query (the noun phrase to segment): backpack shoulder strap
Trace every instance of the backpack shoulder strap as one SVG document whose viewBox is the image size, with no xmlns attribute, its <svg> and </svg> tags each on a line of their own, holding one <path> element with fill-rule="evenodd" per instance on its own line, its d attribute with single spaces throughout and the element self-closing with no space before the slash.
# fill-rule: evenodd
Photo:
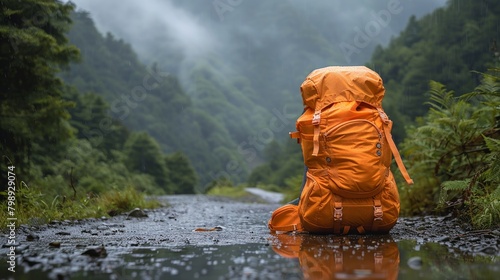
<svg viewBox="0 0 500 280">
<path fill-rule="evenodd" d="M 404 164 L 401 158 L 400 154 L 394 141 L 391 134 L 392 125 L 392 121 L 388 118 L 387 114 L 380 108 L 377 108 L 379 112 L 379 114 L 384 124 L 384 134 L 390 147 L 392 153 L 394 157 L 398 167 L 401 173 L 406 181 L 408 185 L 412 185 L 413 181 L 410 177 Z"/>
</svg>

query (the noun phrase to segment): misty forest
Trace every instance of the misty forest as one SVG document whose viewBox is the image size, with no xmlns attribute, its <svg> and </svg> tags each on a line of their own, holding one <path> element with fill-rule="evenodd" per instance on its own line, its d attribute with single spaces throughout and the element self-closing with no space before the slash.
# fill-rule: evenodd
<svg viewBox="0 0 500 280">
<path fill-rule="evenodd" d="M 333 65 L 364 65 L 378 72 L 384 81 L 386 92 L 383 107 L 394 123 L 392 134 L 416 185 L 407 186 L 398 178 L 402 214 L 457 213 L 477 229 L 498 225 L 500 218 L 500 2 L 495 0 L 353 1 L 254 1 L 196 0 L 114 1 L 0 0 L 0 130 L 2 197 L 7 198 L 7 170 L 15 171 L 19 205 L 31 217 L 66 219 L 107 214 L 133 207 L 146 195 L 206 193 L 218 188 L 231 189 L 254 187 L 285 193 L 290 200 L 299 195 L 304 167 L 300 146 L 288 136 L 303 108 L 299 87 L 308 73 L 317 68 Z"/>
</svg>

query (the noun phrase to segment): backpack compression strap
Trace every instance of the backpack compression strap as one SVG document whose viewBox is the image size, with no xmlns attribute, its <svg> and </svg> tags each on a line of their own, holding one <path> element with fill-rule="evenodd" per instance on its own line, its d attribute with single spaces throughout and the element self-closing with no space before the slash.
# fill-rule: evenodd
<svg viewBox="0 0 500 280">
<path fill-rule="evenodd" d="M 281 226 L 273 226 L 268 223 L 268 226 L 271 232 L 271 233 L 282 232 L 292 232 L 296 231 L 301 232 L 303 229 L 301 224 L 300 223 L 296 224 L 285 225 Z"/>
<path fill-rule="evenodd" d="M 392 122 L 381 108 L 377 108 L 380 116 L 385 126 L 384 133 L 398 167 L 400 171 L 407 183 L 407 184 L 412 185 L 413 181 L 410 177 L 404 164 L 401 158 L 400 154 L 394 141 L 391 134 Z M 321 111 L 316 111 L 313 119 L 314 131 L 313 144 L 314 142 L 313 152 L 313 156 L 318 154 L 319 147 L 319 137 L 320 129 L 319 131 L 320 115 Z M 297 132 L 289 132 L 291 138 L 296 138 L 300 144 L 300 132 L 296 131 Z"/>
<path fill-rule="evenodd" d="M 316 110 L 313 116 L 312 123 L 314 127 L 313 142 L 313 147 L 312 156 L 317 156 L 319 151 L 319 142 L 320 132 L 321 114 L 321 110 Z M 294 132 L 290 132 L 289 134 L 291 138 L 296 138 L 298 143 L 300 143 L 300 134 L 299 130 Z"/>
<path fill-rule="evenodd" d="M 395 144 L 391 134 L 390 132 L 392 128 L 392 122 L 381 108 L 377 108 L 380 116 L 385 125 L 384 132 L 387 141 L 389 145 L 398 167 L 401 173 L 406 181 L 408 185 L 412 185 L 413 181 L 410 177 L 406 169 L 402 160 L 399 152 Z"/>
<path fill-rule="evenodd" d="M 313 116 L 312 123 L 314 127 L 313 145 L 313 149 L 312 156 L 317 156 L 319 151 L 319 144 L 320 128 L 321 114 L 321 110 L 316 110 Z"/>
</svg>

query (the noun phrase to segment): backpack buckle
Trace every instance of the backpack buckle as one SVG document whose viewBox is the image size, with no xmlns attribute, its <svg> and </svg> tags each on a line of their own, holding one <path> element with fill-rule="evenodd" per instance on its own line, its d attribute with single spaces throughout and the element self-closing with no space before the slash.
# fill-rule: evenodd
<svg viewBox="0 0 500 280">
<path fill-rule="evenodd" d="M 342 214 L 343 207 L 339 207 L 341 208 L 334 208 L 334 221 L 342 221 L 343 212 Z"/>
<path fill-rule="evenodd" d="M 316 111 L 313 116 L 312 123 L 314 125 L 319 125 L 320 123 L 320 116 L 321 112 L 320 111 Z"/>
<path fill-rule="evenodd" d="M 382 221 L 383 212 L 382 207 L 383 206 L 374 206 L 374 221 Z"/>
<path fill-rule="evenodd" d="M 390 120 L 386 113 L 380 108 L 377 108 L 377 109 L 382 120 L 385 124 L 389 124 L 390 122 Z"/>
<path fill-rule="evenodd" d="M 335 259 L 335 263 L 338 264 L 342 264 L 343 262 L 343 253 L 341 252 L 335 252 L 334 259 Z"/>
<path fill-rule="evenodd" d="M 380 252 L 376 252 L 375 251 L 374 256 L 375 265 L 382 265 L 383 263 L 383 254 Z"/>
</svg>

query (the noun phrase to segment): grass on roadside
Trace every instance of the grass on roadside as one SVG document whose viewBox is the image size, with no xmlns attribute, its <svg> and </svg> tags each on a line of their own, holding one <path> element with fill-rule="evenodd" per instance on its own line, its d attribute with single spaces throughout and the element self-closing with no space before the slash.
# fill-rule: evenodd
<svg viewBox="0 0 500 280">
<path fill-rule="evenodd" d="M 246 185 L 242 184 L 235 186 L 229 182 L 224 180 L 214 183 L 205 193 L 210 196 L 214 196 L 230 198 L 236 200 L 246 202 L 263 202 L 263 200 L 259 197 L 246 191 Z"/>
<path fill-rule="evenodd" d="M 207 195 L 217 196 L 221 196 L 226 197 L 238 199 L 247 197 L 251 195 L 245 190 L 244 186 L 240 185 L 239 186 L 225 185 L 219 185 L 212 187 L 207 193 Z"/>
<path fill-rule="evenodd" d="M 111 190 L 99 195 L 70 198 L 63 196 L 57 196 L 49 200 L 39 191 L 24 184 L 17 188 L 15 199 L 9 206 L 9 200 L 5 199 L 0 205 L 0 220 L 7 221 L 7 218 L 16 218 L 17 224 L 39 225 L 55 220 L 71 220 L 112 215 L 125 212 L 136 208 L 147 209 L 156 208 L 162 206 L 159 201 L 147 198 L 132 187 L 128 187 L 122 190 Z M 6 192 L 2 192 L 0 195 L 7 197 Z M 0 228 L 5 228 L 7 223 L 4 223 Z"/>
</svg>

